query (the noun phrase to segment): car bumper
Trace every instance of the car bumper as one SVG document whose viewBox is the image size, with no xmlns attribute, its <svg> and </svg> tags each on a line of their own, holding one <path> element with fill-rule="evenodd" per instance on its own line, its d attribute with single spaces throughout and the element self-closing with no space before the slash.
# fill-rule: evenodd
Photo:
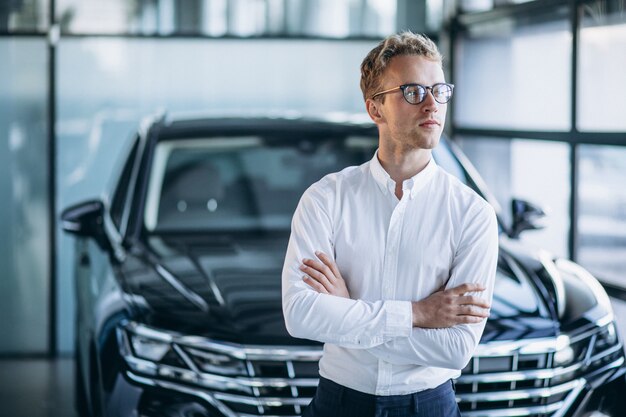
<svg viewBox="0 0 626 417">
<path fill-rule="evenodd" d="M 158 417 L 179 417 L 192 415 L 196 417 L 239 417 L 253 414 L 232 411 L 219 400 L 220 393 L 177 382 L 150 377 L 141 376 L 127 370 L 118 376 L 115 385 L 106 404 L 106 415 L 112 417 L 127 416 Z M 616 417 L 626 415 L 626 366 L 622 365 L 618 368 L 596 375 L 589 379 L 584 378 L 584 382 L 567 408 L 543 415 L 548 416 L 579 417 Z M 511 416 L 524 414 L 515 413 Z M 249 404 L 253 409 L 255 404 Z M 485 416 L 491 415 L 486 411 Z"/>
</svg>

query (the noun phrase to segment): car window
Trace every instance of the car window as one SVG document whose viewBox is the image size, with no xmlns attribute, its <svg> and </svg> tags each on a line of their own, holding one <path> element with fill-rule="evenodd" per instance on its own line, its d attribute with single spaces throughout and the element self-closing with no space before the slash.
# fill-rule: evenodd
<svg viewBox="0 0 626 417">
<path fill-rule="evenodd" d="M 292 215 L 302 194 L 310 185 L 329 173 L 338 171 L 348 166 L 359 165 L 371 158 L 377 146 L 377 141 L 371 138 L 325 139 L 278 139 L 255 137 L 240 137 L 185 140 L 161 142 L 157 145 L 150 180 L 145 215 L 145 225 L 149 231 L 178 229 L 241 230 L 256 229 L 279 230 L 289 230 Z"/>
<path fill-rule="evenodd" d="M 138 140 L 135 141 L 122 169 L 117 185 L 112 198 L 110 211 L 113 222 L 119 231 L 121 224 L 127 195 L 138 146 Z"/>
<path fill-rule="evenodd" d="M 264 138 L 257 136 L 162 141 L 157 144 L 150 179 L 145 214 L 145 224 L 148 231 L 163 230 L 196 229 L 221 231 L 258 229 L 275 230 L 289 230 L 292 215 L 303 192 L 312 184 L 327 174 L 351 166 L 359 165 L 371 159 L 379 143 L 376 137 L 318 138 Z M 465 172 L 444 141 L 432 154 L 441 167 L 466 183 Z"/>
</svg>

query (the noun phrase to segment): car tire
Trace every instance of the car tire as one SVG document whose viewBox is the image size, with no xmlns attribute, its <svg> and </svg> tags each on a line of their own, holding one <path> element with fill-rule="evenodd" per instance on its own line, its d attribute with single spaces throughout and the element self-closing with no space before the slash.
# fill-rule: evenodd
<svg viewBox="0 0 626 417">
<path fill-rule="evenodd" d="M 75 347 L 76 357 L 74 371 L 74 407 L 76 412 L 79 417 L 90 417 L 89 407 L 88 405 L 86 388 L 82 374 L 82 362 L 80 356 L 78 352 L 78 346 Z"/>
<path fill-rule="evenodd" d="M 91 417 L 102 417 L 103 413 L 102 412 L 101 387 L 101 382 L 97 356 L 95 346 L 92 345 L 90 351 L 90 370 L 89 375 L 90 379 L 89 388 L 91 404 Z"/>
</svg>

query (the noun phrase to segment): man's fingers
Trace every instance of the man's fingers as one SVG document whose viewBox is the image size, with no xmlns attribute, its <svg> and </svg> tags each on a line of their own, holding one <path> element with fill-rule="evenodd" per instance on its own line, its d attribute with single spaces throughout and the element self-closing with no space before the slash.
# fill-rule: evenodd
<svg viewBox="0 0 626 417">
<path fill-rule="evenodd" d="M 448 291 L 455 295 L 462 295 L 468 292 L 478 292 L 483 291 L 486 289 L 481 284 L 473 283 L 465 283 L 460 285 L 449 290 Z"/>
<path fill-rule="evenodd" d="M 489 311 L 486 309 L 470 305 L 465 305 L 460 307 L 460 314 L 458 315 L 467 316 L 473 316 L 478 317 L 485 318 L 489 317 Z"/>
<path fill-rule="evenodd" d="M 461 316 L 457 316 L 457 320 L 458 324 L 473 324 L 482 322 L 485 318 L 474 316 L 463 315 Z"/>
<path fill-rule="evenodd" d="M 487 309 L 490 308 L 490 304 L 482 298 L 474 296 L 460 296 L 458 299 L 458 303 L 461 305 L 472 305 Z"/>
<path fill-rule="evenodd" d="M 321 262 L 311 259 L 304 259 L 303 262 L 305 265 L 317 271 L 322 274 L 327 278 L 333 282 L 335 278 L 334 272 L 328 266 Z"/>
<path fill-rule="evenodd" d="M 304 282 L 310 286 L 315 290 L 320 293 L 328 294 L 328 290 L 320 283 L 316 280 L 310 277 L 305 275 L 303 278 Z"/>
<path fill-rule="evenodd" d="M 342 276 L 339 272 L 339 268 L 337 268 L 337 264 L 327 255 L 323 252 L 315 252 L 315 254 L 330 270 L 336 278 L 340 278 Z"/>
<path fill-rule="evenodd" d="M 325 274 L 314 268 L 305 265 L 300 266 L 300 270 L 306 273 L 310 277 L 329 289 L 331 288 L 331 283 L 329 279 Z"/>
</svg>

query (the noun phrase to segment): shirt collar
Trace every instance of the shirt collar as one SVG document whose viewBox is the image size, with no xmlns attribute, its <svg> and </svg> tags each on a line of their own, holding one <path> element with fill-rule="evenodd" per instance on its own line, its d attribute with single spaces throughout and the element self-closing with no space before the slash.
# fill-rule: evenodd
<svg viewBox="0 0 626 417">
<path fill-rule="evenodd" d="M 408 179 L 403 182 L 403 190 L 410 190 L 410 198 L 413 199 L 417 193 L 419 191 L 428 183 L 433 176 L 437 166 L 437 165 L 431 155 L 431 159 L 424 169 L 414 176 Z M 385 170 L 380 163 L 377 150 L 370 162 L 370 170 L 373 177 L 382 192 L 386 194 L 388 192 L 392 194 L 395 192 L 395 182 Z"/>
</svg>

